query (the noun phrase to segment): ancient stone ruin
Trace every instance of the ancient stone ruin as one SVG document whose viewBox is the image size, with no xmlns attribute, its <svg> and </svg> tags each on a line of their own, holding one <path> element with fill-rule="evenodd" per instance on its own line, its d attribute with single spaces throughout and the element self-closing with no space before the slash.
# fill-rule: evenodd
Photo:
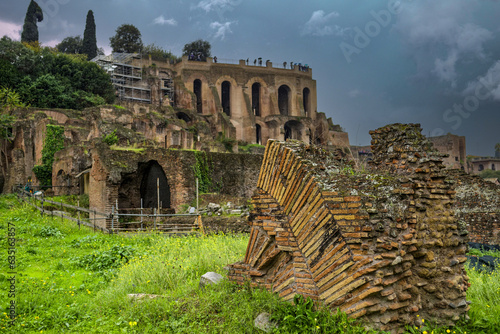
<svg viewBox="0 0 500 334">
<path fill-rule="evenodd" d="M 394 124 L 371 132 L 374 157 L 370 171 L 355 171 L 349 162 L 320 148 L 295 141 L 268 141 L 256 191 L 252 199 L 254 209 L 250 216 L 251 234 L 244 261 L 230 265 L 229 278 L 239 283 L 249 280 L 253 286 L 260 286 L 277 293 L 286 300 L 291 300 L 296 293 L 322 302 L 333 309 L 339 308 L 353 318 L 361 318 L 369 327 L 396 332 L 408 325 L 421 324 L 422 319 L 436 322 L 440 325 L 451 325 L 462 316 L 466 316 L 469 306 L 465 298 L 469 284 L 464 267 L 467 237 L 465 226 L 457 223 L 452 208 L 455 196 L 454 181 L 448 179 L 444 171 L 443 158 L 424 137 L 418 124 Z"/>
</svg>

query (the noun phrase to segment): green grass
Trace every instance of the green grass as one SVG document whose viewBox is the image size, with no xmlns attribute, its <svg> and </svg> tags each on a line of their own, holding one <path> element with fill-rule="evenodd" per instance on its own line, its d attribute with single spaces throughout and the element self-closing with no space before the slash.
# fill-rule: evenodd
<svg viewBox="0 0 500 334">
<path fill-rule="evenodd" d="M 28 206 L 20 205 L 13 196 L 0 196 L 0 244 L 2 249 L 0 283 L 0 332 L 13 333 L 262 333 L 253 327 L 253 321 L 260 312 L 270 312 L 281 324 L 275 333 L 364 333 L 363 327 L 355 324 L 342 313 L 331 313 L 323 308 L 315 309 L 309 301 L 301 301 L 295 306 L 282 301 L 275 295 L 261 289 L 253 289 L 248 286 L 239 286 L 227 281 L 202 289 L 198 288 L 200 276 L 210 270 L 226 275 L 225 265 L 241 260 L 244 255 L 248 240 L 248 235 L 223 235 L 176 237 L 167 237 L 160 235 L 136 234 L 132 236 L 95 233 L 84 227 L 80 229 L 72 222 L 40 215 Z M 500 272 L 486 274 L 469 270 L 471 286 L 467 299 L 472 301 L 469 322 L 450 329 L 450 333 L 494 333 L 500 328 Z M 9 281 L 7 256 L 9 223 L 16 228 L 16 309 L 18 316 L 13 327 L 8 327 Z M 448 328 L 435 328 L 428 326 L 409 331 L 415 333 L 447 333 Z M 161 296 L 154 299 L 131 300 L 127 295 L 134 293 L 154 294 Z"/>
</svg>

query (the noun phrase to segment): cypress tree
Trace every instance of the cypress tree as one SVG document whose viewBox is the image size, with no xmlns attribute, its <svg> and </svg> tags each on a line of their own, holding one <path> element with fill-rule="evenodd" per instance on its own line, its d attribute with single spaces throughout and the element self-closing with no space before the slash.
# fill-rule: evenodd
<svg viewBox="0 0 500 334">
<path fill-rule="evenodd" d="M 97 50 L 98 52 L 96 37 L 96 27 L 94 19 L 93 11 L 89 9 L 86 20 L 86 24 L 83 38 L 83 42 L 82 53 L 87 55 L 88 60 L 92 59 L 97 56 Z"/>
<path fill-rule="evenodd" d="M 25 19 L 21 36 L 21 42 L 38 42 L 39 36 L 37 22 L 41 22 L 43 19 L 43 12 L 39 5 L 35 1 L 31 0 L 31 1 L 28 7 Z"/>
</svg>

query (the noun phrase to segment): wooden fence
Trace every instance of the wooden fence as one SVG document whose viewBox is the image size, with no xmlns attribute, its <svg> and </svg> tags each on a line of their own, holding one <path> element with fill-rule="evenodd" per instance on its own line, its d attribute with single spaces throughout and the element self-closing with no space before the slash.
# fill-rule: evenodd
<svg viewBox="0 0 500 334">
<path fill-rule="evenodd" d="M 62 201 L 58 202 L 44 198 L 43 194 L 37 195 L 18 187 L 16 192 L 19 198 L 38 210 L 43 215 L 49 215 L 66 219 L 76 222 L 79 227 L 83 225 L 93 229 L 112 234 L 123 232 L 154 232 L 172 234 L 187 234 L 196 232 L 205 234 L 200 214 L 162 214 L 153 209 L 153 213 L 145 213 L 146 209 L 142 208 L 136 209 L 128 209 L 128 211 L 133 210 L 139 211 L 139 213 L 120 213 L 117 207 L 113 206 L 111 213 L 105 213 L 64 203 Z M 102 227 L 95 223 L 100 220 L 106 221 L 107 227 Z M 191 221 L 190 217 L 195 221 L 191 223 L 185 221 Z M 180 222 L 177 218 L 183 217 Z"/>
</svg>

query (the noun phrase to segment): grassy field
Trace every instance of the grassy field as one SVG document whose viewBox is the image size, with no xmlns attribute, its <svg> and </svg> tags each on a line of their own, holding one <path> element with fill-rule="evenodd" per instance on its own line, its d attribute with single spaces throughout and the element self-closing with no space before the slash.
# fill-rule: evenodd
<svg viewBox="0 0 500 334">
<path fill-rule="evenodd" d="M 324 309 L 314 310 L 306 300 L 296 306 L 280 301 L 275 295 L 263 290 L 237 286 L 227 281 L 201 290 L 198 285 L 201 275 L 211 270 L 226 275 L 224 266 L 239 260 L 244 256 L 248 239 L 248 235 L 223 235 L 176 237 L 140 234 L 132 236 L 102 234 L 83 227 L 79 229 L 75 223 L 57 218 L 43 217 L 28 206 L 19 204 L 14 196 L 1 196 L 0 201 L 0 244 L 2 249 L 0 283 L 0 332 L 13 333 L 261 333 L 253 327 L 254 318 L 261 312 L 271 312 L 280 323 L 279 333 L 365 333 L 363 327 L 354 324 L 341 313 L 331 314 Z M 498 271 L 487 274 L 470 270 L 471 285 L 467 299 L 472 301 L 471 320 L 453 328 L 408 328 L 409 333 L 500 333 L 500 275 Z M 126 295 L 139 293 L 154 294 L 158 298 L 132 299 Z M 15 301 L 15 310 L 17 317 L 11 327 L 9 316 L 11 301 Z M 15 246 L 9 238 L 15 238 Z M 9 266 L 15 262 L 13 271 Z M 15 282 L 9 279 L 15 275 Z"/>
</svg>

